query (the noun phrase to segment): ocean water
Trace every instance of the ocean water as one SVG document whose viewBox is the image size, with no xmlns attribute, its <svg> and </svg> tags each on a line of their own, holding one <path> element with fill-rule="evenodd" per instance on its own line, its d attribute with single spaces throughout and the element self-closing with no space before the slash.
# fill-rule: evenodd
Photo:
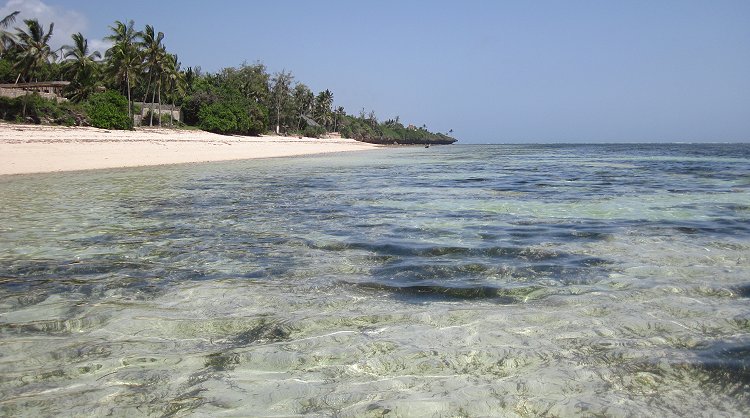
<svg viewBox="0 0 750 418">
<path fill-rule="evenodd" d="M 750 145 L 683 145 L 518 145 L 399 148 L 325 156 L 55 174 L 0 177 L 0 415 L 7 416 L 485 416 L 747 416 L 750 411 Z"/>
</svg>

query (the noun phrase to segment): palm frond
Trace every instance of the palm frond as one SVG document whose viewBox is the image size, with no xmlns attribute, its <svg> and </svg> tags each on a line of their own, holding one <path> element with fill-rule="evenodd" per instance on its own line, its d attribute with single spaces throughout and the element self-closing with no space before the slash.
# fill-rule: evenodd
<svg viewBox="0 0 750 418">
<path fill-rule="evenodd" d="M 0 21 L 0 28 L 6 28 L 10 26 L 11 24 L 15 23 L 16 17 L 20 12 L 21 11 L 14 11 L 14 12 L 6 16 L 1 20 Z"/>
</svg>

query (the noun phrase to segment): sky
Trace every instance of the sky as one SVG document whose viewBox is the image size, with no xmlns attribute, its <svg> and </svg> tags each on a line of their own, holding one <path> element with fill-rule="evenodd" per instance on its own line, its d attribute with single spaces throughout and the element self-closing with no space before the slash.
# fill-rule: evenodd
<svg viewBox="0 0 750 418">
<path fill-rule="evenodd" d="M 401 121 L 441 132 L 451 131 L 463 143 L 585 142 L 750 142 L 750 0 L 580 0 L 348 1 L 330 0 L 202 1 L 0 0 L 0 17 L 19 9 L 23 18 L 37 17 L 42 24 L 55 23 L 54 46 L 69 43 L 71 33 L 81 31 L 97 48 L 106 49 L 104 38 L 115 20 L 134 20 L 138 29 L 148 24 L 165 33 L 167 50 L 178 55 L 183 67 L 200 66 L 205 73 L 247 63 L 263 62 L 271 72 L 286 70 L 315 91 L 332 90 L 336 106 L 343 106 L 351 114 L 374 110 L 381 120 L 399 116 Z"/>
</svg>

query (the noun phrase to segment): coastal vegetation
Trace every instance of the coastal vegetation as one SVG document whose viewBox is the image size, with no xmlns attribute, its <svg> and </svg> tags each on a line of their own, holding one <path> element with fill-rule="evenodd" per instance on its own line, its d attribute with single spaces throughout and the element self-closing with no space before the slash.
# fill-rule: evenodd
<svg viewBox="0 0 750 418">
<path fill-rule="evenodd" d="M 427 130 L 426 126 L 418 127 L 411 125 L 405 126 L 399 122 L 399 118 L 389 120 L 379 123 L 373 113 L 366 117 L 361 113 L 360 117 L 355 117 L 347 115 L 342 115 L 340 131 L 343 136 L 360 140 L 366 142 L 378 144 L 389 144 L 393 143 L 404 144 L 450 144 L 456 141 L 455 139 L 446 134 L 438 133 L 434 133 Z"/>
<path fill-rule="evenodd" d="M 405 144 L 452 143 L 456 140 L 447 134 L 429 132 L 426 127 L 404 126 L 398 117 L 380 122 L 373 111 L 366 113 L 363 109 L 358 116 L 348 114 L 342 106 L 334 107 L 334 93 L 327 89 L 316 93 L 287 70 L 271 74 L 261 62 L 225 68 L 213 73 L 203 72 L 200 67 L 183 68 L 177 55 L 169 51 L 165 45 L 166 36 L 150 24 L 139 30 L 133 21 L 116 21 L 110 27 L 106 40 L 112 44 L 106 51 L 94 51 L 81 33 L 72 34 L 69 44 L 56 51 L 49 45 L 54 33 L 54 23 L 43 24 L 35 19 L 27 19 L 13 29 L 18 11 L 0 20 L 0 83 L 10 84 L 42 82 L 54 80 L 67 82 L 62 93 L 67 101 L 49 100 L 34 94 L 0 100 L 0 115 L 4 120 L 24 122 L 88 125 L 109 129 L 131 129 L 135 121 L 148 126 L 174 126 L 184 124 L 220 134 L 258 135 L 269 132 L 284 135 L 319 137 L 336 132 L 345 137 L 373 143 L 390 144 L 394 143 Z M 182 108 L 182 121 L 176 121 L 171 111 L 167 117 L 161 108 Z"/>
<path fill-rule="evenodd" d="M 65 102 L 59 103 L 53 100 L 45 99 L 35 93 L 14 98 L 0 97 L 0 118 L 5 121 L 14 122 L 24 122 L 38 124 L 51 124 L 68 126 L 83 125 L 94 125 L 88 122 L 86 112 L 81 105 L 70 102 Z"/>
<path fill-rule="evenodd" d="M 132 120 L 128 115 L 128 102 L 123 96 L 113 91 L 107 91 L 93 94 L 85 104 L 85 108 L 91 125 L 105 129 L 117 129 L 124 130 L 133 128 Z"/>
</svg>

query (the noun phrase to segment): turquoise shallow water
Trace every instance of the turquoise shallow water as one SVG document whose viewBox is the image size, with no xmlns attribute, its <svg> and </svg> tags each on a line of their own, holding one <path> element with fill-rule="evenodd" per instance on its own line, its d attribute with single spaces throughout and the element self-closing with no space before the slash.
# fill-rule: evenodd
<svg viewBox="0 0 750 418">
<path fill-rule="evenodd" d="M 229 416 L 536 416 L 540 415 L 675 416 L 740 416 L 750 412 L 750 145 L 685 145 L 529 145 L 402 148 L 317 157 L 55 174 L 0 177 L 0 415 Z"/>
</svg>

